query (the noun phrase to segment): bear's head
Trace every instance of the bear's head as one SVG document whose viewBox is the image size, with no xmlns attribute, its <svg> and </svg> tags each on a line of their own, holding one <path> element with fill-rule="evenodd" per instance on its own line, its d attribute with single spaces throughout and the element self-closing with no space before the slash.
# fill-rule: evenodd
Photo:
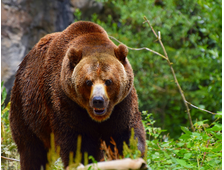
<svg viewBox="0 0 224 170">
<path fill-rule="evenodd" d="M 69 47 L 63 61 L 61 73 L 61 84 L 62 88 L 66 95 L 82 107 L 86 109 L 90 117 L 97 122 L 101 122 L 109 118 L 116 104 L 120 103 L 130 92 L 133 85 L 133 71 L 126 57 L 128 53 L 127 47 L 124 45 L 119 45 L 118 47 L 114 45 L 112 49 L 108 50 L 101 50 L 106 47 L 102 47 L 100 46 L 91 51 L 92 47 L 86 47 L 85 50 L 79 50 L 74 47 Z"/>
</svg>

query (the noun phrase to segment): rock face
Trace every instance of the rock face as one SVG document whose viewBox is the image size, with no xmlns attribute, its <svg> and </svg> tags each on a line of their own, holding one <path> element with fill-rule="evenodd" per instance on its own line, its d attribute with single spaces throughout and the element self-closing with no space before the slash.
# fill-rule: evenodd
<svg viewBox="0 0 224 170">
<path fill-rule="evenodd" d="M 1 63 L 1 76 L 7 91 L 9 95 L 9 93 L 13 84 L 14 78 L 15 73 L 18 68 L 18 66 L 24 57 L 33 46 L 38 42 L 40 38 L 49 33 L 54 32 L 60 31 L 64 30 L 67 26 L 73 22 L 74 18 L 73 12 L 70 7 L 70 0 L 54 0 L 56 1 L 48 0 L 2 0 L 1 5 L 2 32 L 1 37 L 1 50 L 2 54 Z"/>
<path fill-rule="evenodd" d="M 9 100 L 10 93 L 15 77 L 15 72 L 17 71 L 18 67 L 22 60 L 25 56 L 40 39 L 45 35 L 54 32 L 59 32 L 63 30 L 74 21 L 74 13 L 75 9 L 79 8 L 82 13 L 82 20 L 90 19 L 93 13 L 100 13 L 103 8 L 102 4 L 93 0 L 28 0 L 1 0 L 1 17 L 2 21 L 1 44 L 1 81 L 4 81 L 4 85 L 6 88 L 8 95 L 6 102 L 10 101 Z"/>
<path fill-rule="evenodd" d="M 95 1 L 96 0 L 71 0 L 71 4 L 74 8 L 78 8 L 82 12 L 81 19 L 84 20 L 88 19 L 89 21 L 91 18 L 92 14 L 96 13 L 98 14 L 102 12 L 103 8 L 103 4 Z"/>
</svg>

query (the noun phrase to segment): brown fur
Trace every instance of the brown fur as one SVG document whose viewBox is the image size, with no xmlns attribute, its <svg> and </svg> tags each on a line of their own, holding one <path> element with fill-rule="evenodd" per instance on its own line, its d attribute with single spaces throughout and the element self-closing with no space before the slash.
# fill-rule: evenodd
<svg viewBox="0 0 224 170">
<path fill-rule="evenodd" d="M 62 32 L 47 35 L 41 39 L 25 57 L 18 70 L 12 91 L 10 115 L 10 124 L 13 137 L 18 147 L 21 163 L 21 169 L 39 169 L 47 163 L 47 158 L 46 154 L 50 146 L 50 134 L 52 131 L 55 135 L 55 143 L 60 146 L 62 160 L 66 168 L 69 158 L 69 151 L 76 152 L 77 135 L 82 135 L 82 146 L 81 151 L 93 156 L 98 160 L 102 159 L 102 154 L 100 150 L 100 139 L 106 141 L 107 145 L 110 145 L 110 136 L 114 139 L 121 155 L 124 141 L 128 144 L 131 128 L 135 129 L 135 135 L 138 139 L 139 143 L 139 148 L 144 155 L 145 148 L 145 135 L 143 126 L 141 122 L 141 115 L 138 109 L 137 95 L 133 83 L 133 71 L 126 57 L 128 53 L 127 48 L 123 45 L 116 46 L 109 38 L 105 30 L 98 25 L 90 22 L 76 22 Z M 96 94 L 102 96 L 104 100 L 105 113 L 101 115 L 97 115 L 93 110 L 92 101 Z M 96 86 L 102 87 L 101 90 L 93 90 Z M 86 84 L 86 80 L 91 80 L 92 85 Z M 110 85 L 106 85 L 106 80 L 111 80 Z"/>
</svg>

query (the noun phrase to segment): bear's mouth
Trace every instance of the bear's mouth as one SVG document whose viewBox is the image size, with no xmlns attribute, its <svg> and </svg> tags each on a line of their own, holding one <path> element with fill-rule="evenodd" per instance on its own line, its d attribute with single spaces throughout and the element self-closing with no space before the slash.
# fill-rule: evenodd
<svg viewBox="0 0 224 170">
<path fill-rule="evenodd" d="M 103 115 L 106 111 L 106 109 L 104 108 L 93 108 L 93 110 L 94 114 L 99 115 Z"/>
</svg>

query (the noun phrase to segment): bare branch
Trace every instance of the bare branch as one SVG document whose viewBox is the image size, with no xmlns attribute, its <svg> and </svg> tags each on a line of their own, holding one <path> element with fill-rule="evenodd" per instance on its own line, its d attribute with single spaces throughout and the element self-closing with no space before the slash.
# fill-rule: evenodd
<svg viewBox="0 0 224 170">
<path fill-rule="evenodd" d="M 190 110 L 188 104 L 193 107 L 200 110 L 207 112 L 214 115 L 215 114 L 217 114 L 204 109 L 202 109 L 194 105 L 187 101 L 185 97 L 182 89 L 176 77 L 175 72 L 170 61 L 164 46 L 161 39 L 161 33 L 162 32 L 158 31 L 158 36 L 155 31 L 151 25 L 149 20 L 145 17 L 144 16 L 145 22 L 142 23 L 148 23 L 149 26 L 159 42 L 162 48 L 165 55 L 165 56 L 157 52 L 146 47 L 140 48 L 133 48 L 129 47 L 126 45 L 128 49 L 133 50 L 146 50 L 151 52 L 155 54 L 160 56 L 166 60 L 168 60 L 167 61 L 169 65 L 174 78 L 176 84 L 183 100 L 186 108 L 187 110 L 188 117 L 191 127 L 192 131 L 195 131 L 192 121 L 190 113 Z M 108 37 L 116 41 L 121 44 L 125 44 L 115 38 L 111 36 Z"/>
<path fill-rule="evenodd" d="M 201 164 L 201 168 L 205 159 L 206 153 L 207 152 L 204 152 L 203 158 Z M 210 140 L 208 140 L 207 143 L 206 147 L 208 148 L 209 144 L 210 144 Z"/>
<path fill-rule="evenodd" d="M 139 48 L 132 48 L 126 45 L 128 49 L 133 50 L 139 51 L 140 50 L 146 50 L 158 55 L 167 60 L 167 58 L 163 55 L 155 51 L 145 47 Z M 125 44 L 121 42 L 112 36 L 110 36 L 108 37 L 116 41 L 121 44 L 124 44 L 125 46 Z"/>
<path fill-rule="evenodd" d="M 212 112 L 198 107 L 185 100 L 185 102 L 189 104 L 191 106 L 197 109 L 211 114 L 216 115 L 218 113 L 214 113 Z"/>
<path fill-rule="evenodd" d="M 158 36 L 151 25 L 149 20 L 144 16 L 144 18 L 145 22 L 142 23 L 146 23 L 146 21 L 149 25 L 152 31 L 156 37 L 158 39 L 159 39 Z"/>
<path fill-rule="evenodd" d="M 11 158 L 6 158 L 8 157 L 1 156 L 1 158 L 12 161 L 14 161 L 21 162 L 19 160 Z"/>
<path fill-rule="evenodd" d="M 183 91 L 180 86 L 175 74 L 175 72 L 170 61 L 164 46 L 161 40 L 161 35 L 159 31 L 159 35 L 158 37 L 150 23 L 150 21 L 145 17 L 144 16 L 145 23 L 146 21 L 152 30 L 154 34 L 157 38 L 158 39 L 160 44 L 162 48 L 166 58 L 167 58 L 167 61 L 169 65 L 174 78 L 176 84 L 178 88 L 184 102 L 185 106 L 187 110 L 188 117 L 191 127 L 192 131 L 195 131 L 192 121 L 190 113 L 190 110 L 187 103 L 184 101 L 186 101 Z"/>
<path fill-rule="evenodd" d="M 162 40 L 161 39 L 161 35 L 159 30 L 158 32 L 158 39 Z"/>
</svg>

